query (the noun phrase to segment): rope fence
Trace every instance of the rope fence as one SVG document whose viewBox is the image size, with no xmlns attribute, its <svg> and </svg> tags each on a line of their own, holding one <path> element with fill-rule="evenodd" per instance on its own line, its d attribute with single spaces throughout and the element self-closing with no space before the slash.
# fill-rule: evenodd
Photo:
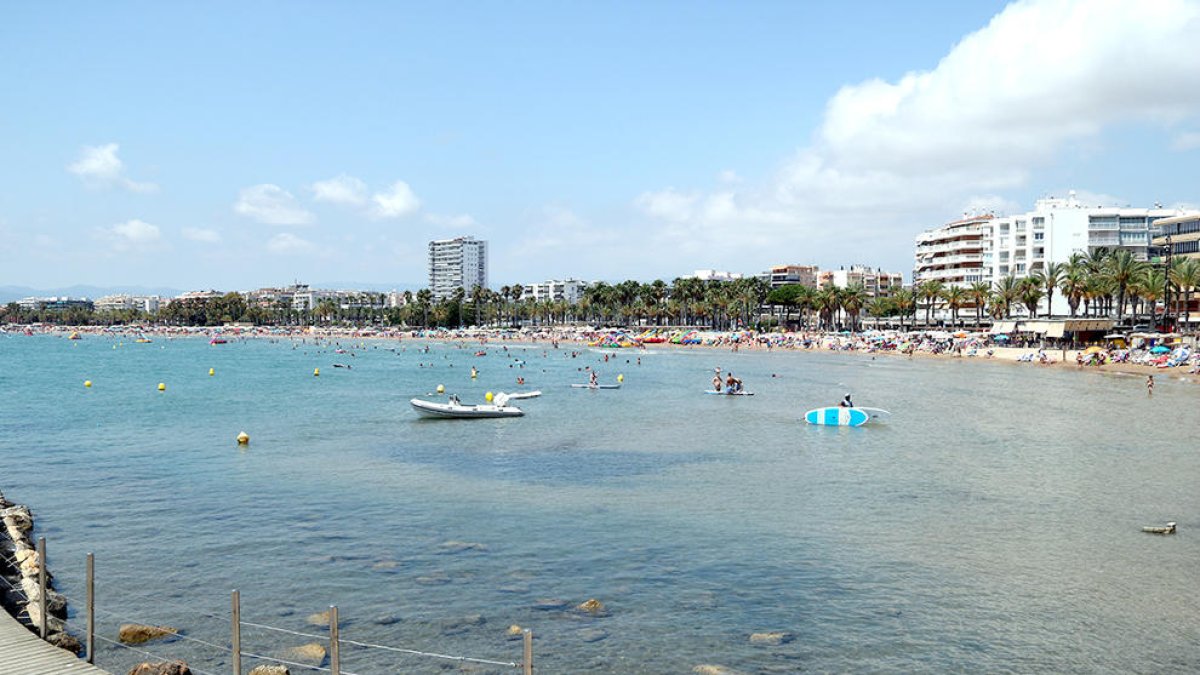
<svg viewBox="0 0 1200 675">
<path fill-rule="evenodd" d="M 186 616 L 199 617 L 221 623 L 232 632 L 231 641 L 194 636 L 178 631 L 164 637 L 218 652 L 220 656 L 215 660 L 223 666 L 232 660 L 232 671 L 234 675 L 242 675 L 240 659 L 244 658 L 300 669 L 337 675 L 357 675 L 340 667 L 341 645 L 406 656 L 515 669 L 523 668 L 525 675 L 532 675 L 532 631 L 523 630 L 524 649 L 522 661 L 508 661 L 442 653 L 343 638 L 338 634 L 336 605 L 329 608 L 332 616 L 329 633 L 317 634 L 240 619 L 240 595 L 235 589 L 232 596 L 232 614 L 223 616 L 198 609 L 186 603 L 134 594 L 123 594 L 123 598 L 140 603 L 164 607 Z M 55 591 L 70 607 L 86 607 L 87 625 L 83 632 L 87 638 L 87 661 L 95 663 L 95 639 L 112 648 L 118 648 L 159 661 L 171 659 L 100 634 L 96 631 L 95 618 L 98 614 L 109 624 L 153 625 L 152 621 L 134 618 L 124 613 L 97 607 L 95 601 L 93 556 L 89 554 L 87 584 L 88 602 L 80 603 L 62 593 Z M 291 658 L 262 654 L 252 648 L 243 648 L 241 642 L 242 627 L 308 639 L 329 646 L 319 663 L 304 663 Z M 0 581 L 11 590 L 24 594 L 21 588 L 0 575 Z M 65 627 L 81 633 L 78 619 L 64 621 Z M 196 667 L 188 663 L 189 670 L 198 675 L 219 675 Z M 15 561 L 0 553 L 0 558 L 15 568 Z"/>
</svg>

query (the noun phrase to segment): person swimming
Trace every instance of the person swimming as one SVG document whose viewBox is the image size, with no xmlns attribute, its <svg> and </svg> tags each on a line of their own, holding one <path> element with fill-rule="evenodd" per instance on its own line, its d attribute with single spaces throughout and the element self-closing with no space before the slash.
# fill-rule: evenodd
<svg viewBox="0 0 1200 675">
<path fill-rule="evenodd" d="M 839 404 L 839 408 L 840 407 L 854 408 L 854 405 L 851 399 L 851 394 L 847 393 Z"/>
</svg>

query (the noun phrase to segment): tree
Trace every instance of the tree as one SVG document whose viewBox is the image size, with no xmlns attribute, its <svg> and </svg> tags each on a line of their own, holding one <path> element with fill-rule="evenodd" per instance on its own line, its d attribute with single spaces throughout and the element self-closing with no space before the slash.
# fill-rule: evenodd
<svg viewBox="0 0 1200 675">
<path fill-rule="evenodd" d="M 925 301 L 926 307 L 926 326 L 932 325 L 932 310 L 935 303 L 942 295 L 944 288 L 943 282 L 935 280 L 928 280 L 919 285 L 916 293 L 919 298 Z"/>
<path fill-rule="evenodd" d="M 854 331 L 858 330 L 858 317 L 861 310 L 866 303 L 869 297 L 864 286 L 860 284 L 853 284 L 842 290 L 840 294 L 841 306 L 849 316 L 850 320 L 850 330 Z"/>
<path fill-rule="evenodd" d="M 982 317 L 984 309 L 990 293 L 990 289 L 987 282 L 979 281 L 971 284 L 966 290 L 967 297 L 971 302 L 975 309 L 976 315 L 976 328 L 982 327 Z"/>
<path fill-rule="evenodd" d="M 952 327 L 958 325 L 958 313 L 961 308 L 966 305 L 968 298 L 968 293 L 966 289 L 958 286 L 953 286 L 942 289 L 941 298 L 951 310 L 951 323 Z"/>
<path fill-rule="evenodd" d="M 1192 294 L 1200 284 L 1200 259 L 1188 258 L 1181 264 L 1172 266 L 1169 273 L 1171 281 L 1175 286 L 1178 292 L 1178 297 L 1183 306 L 1184 322 L 1185 331 L 1190 325 L 1190 303 Z"/>
<path fill-rule="evenodd" d="M 1011 318 L 1011 307 L 1018 300 L 1020 292 L 1020 282 L 1011 274 L 1002 278 L 995 283 L 995 291 L 992 298 L 992 306 L 1000 310 L 1000 316 L 1006 319 Z"/>
<path fill-rule="evenodd" d="M 1052 309 L 1053 295 L 1055 290 L 1060 284 L 1065 274 L 1066 266 L 1062 263 L 1052 262 L 1046 265 L 1044 269 L 1034 274 L 1035 277 L 1043 288 L 1046 301 L 1046 316 L 1052 316 L 1053 312 Z"/>
</svg>

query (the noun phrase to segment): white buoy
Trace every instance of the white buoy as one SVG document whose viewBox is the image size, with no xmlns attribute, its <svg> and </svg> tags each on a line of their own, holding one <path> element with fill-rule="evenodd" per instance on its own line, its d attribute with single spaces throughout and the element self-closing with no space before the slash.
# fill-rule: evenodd
<svg viewBox="0 0 1200 675">
<path fill-rule="evenodd" d="M 238 445 L 248 445 L 250 438 L 246 432 L 241 431 L 236 438 Z"/>
</svg>

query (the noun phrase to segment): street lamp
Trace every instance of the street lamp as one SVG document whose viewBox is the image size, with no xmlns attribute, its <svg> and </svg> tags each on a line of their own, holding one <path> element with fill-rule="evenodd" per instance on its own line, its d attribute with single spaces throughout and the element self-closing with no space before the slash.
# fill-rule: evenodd
<svg viewBox="0 0 1200 675">
<path fill-rule="evenodd" d="M 1168 233 L 1165 238 L 1166 246 L 1165 244 L 1164 271 L 1164 308 L 1162 326 L 1164 332 L 1166 332 L 1168 315 L 1170 304 L 1170 278 L 1172 251 L 1172 246 L 1171 235 Z"/>
</svg>

